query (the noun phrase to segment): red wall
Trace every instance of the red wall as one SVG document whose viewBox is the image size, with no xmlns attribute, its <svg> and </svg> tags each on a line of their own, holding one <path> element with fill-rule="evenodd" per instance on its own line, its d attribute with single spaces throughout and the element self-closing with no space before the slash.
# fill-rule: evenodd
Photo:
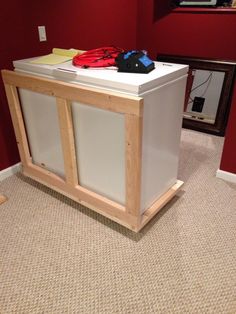
<svg viewBox="0 0 236 314">
<path fill-rule="evenodd" d="M 1 1 L 0 8 L 0 34 L 1 38 L 0 55 L 0 69 L 12 67 L 12 60 L 26 58 L 43 54 L 49 53 L 53 47 L 88 49 L 106 45 L 116 45 L 126 49 L 130 49 L 136 46 L 137 12 L 137 0 L 115 0 L 111 1 L 105 0 L 96 1 L 92 0 L 69 0 L 51 1 L 14 0 L 10 1 Z M 3 85 L 0 78 L 0 170 L 4 169 L 18 162 L 19 158 Z M 37 26 L 45 24 L 47 35 L 47 42 L 39 42 Z"/>
<path fill-rule="evenodd" d="M 153 0 L 139 0 L 139 5 L 138 42 L 139 48 L 144 47 L 148 49 L 153 57 L 156 57 L 157 53 L 183 55 L 211 58 L 228 59 L 236 59 L 236 44 L 235 40 L 236 18 L 236 14 L 190 13 L 173 13 L 169 10 L 164 11 L 165 13 L 158 18 L 158 9 L 154 9 Z"/>
<path fill-rule="evenodd" d="M 114 45 L 121 46 L 128 49 L 132 48 L 136 46 L 137 0 L 125 1 L 127 0 L 115 0 L 111 1 L 105 0 L 96 1 L 92 0 L 61 0 L 56 2 L 52 0 L 45 1 L 31 1 L 29 8 L 30 14 L 28 19 L 31 26 L 31 31 L 33 35 L 32 39 L 33 43 L 37 48 L 38 53 L 42 45 L 38 40 L 37 25 L 45 25 L 48 39 L 44 46 L 49 50 L 54 47 L 89 49 L 107 45 Z"/>
<path fill-rule="evenodd" d="M 164 2 L 160 0 L 138 0 L 138 30 L 137 34 L 138 42 L 138 48 L 147 49 L 152 57 L 156 58 L 157 53 L 162 54 L 168 54 L 230 60 L 236 61 L 236 41 L 235 37 L 236 23 L 236 12 L 228 14 L 222 13 L 175 13 L 169 9 L 168 1 Z M 236 87 L 235 87 L 228 124 L 226 132 L 224 148 L 220 165 L 220 169 L 226 171 L 236 173 Z"/>
<path fill-rule="evenodd" d="M 105 0 L 96 1 L 92 0 L 61 0 L 56 2 L 51 0 L 43 1 L 19 0 L 1 2 L 0 9 L 0 33 L 1 37 L 0 54 L 0 68 L 11 68 L 12 60 L 30 57 L 50 52 L 53 47 L 87 49 L 112 44 L 128 49 L 136 47 L 148 50 L 154 59 L 157 53 L 195 56 L 209 58 L 229 59 L 236 60 L 236 46 L 235 42 L 236 14 L 212 14 L 170 13 L 168 1 L 156 0 L 115 0 L 111 1 Z M 0 78 L 0 171 L 18 162 L 19 158 L 2 82 Z M 236 93 L 235 91 L 225 140 L 225 144 L 220 169 L 236 173 L 236 156 L 233 150 L 236 145 L 236 126 L 234 122 L 236 117 Z M 37 25 L 46 25 L 48 42 L 38 42 Z"/>
<path fill-rule="evenodd" d="M 32 53 L 33 48 L 28 40 L 30 35 L 27 20 L 28 13 L 23 0 L 19 1 L 11 1 L 1 2 L 0 7 L 0 34 L 1 38 L 0 51 L 0 69 L 5 68 L 11 68 L 12 60 L 26 57 Z M 10 116 L 5 96 L 5 92 L 1 78 L 0 79 L 0 170 L 4 169 L 18 162 L 19 160 L 18 151 L 16 146 L 15 139 Z"/>
<path fill-rule="evenodd" d="M 226 133 L 224 145 L 223 152 L 221 160 L 220 169 L 228 172 L 235 173 L 236 175 L 236 122 L 235 124 L 236 118 L 236 86 L 234 89 L 234 95 L 233 97 L 231 110 Z"/>
</svg>

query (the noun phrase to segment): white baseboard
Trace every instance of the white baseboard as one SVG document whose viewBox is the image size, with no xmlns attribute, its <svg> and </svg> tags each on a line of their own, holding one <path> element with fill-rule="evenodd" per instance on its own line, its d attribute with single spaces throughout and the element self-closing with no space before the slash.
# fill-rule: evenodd
<svg viewBox="0 0 236 314">
<path fill-rule="evenodd" d="M 21 171 L 21 163 L 18 163 L 14 165 L 1 171 L 0 172 L 0 181 L 1 181 L 11 176 L 20 171 Z"/>
<path fill-rule="evenodd" d="M 236 183 L 236 174 L 228 172 L 218 169 L 216 173 L 216 177 L 217 177 L 229 182 Z"/>
</svg>

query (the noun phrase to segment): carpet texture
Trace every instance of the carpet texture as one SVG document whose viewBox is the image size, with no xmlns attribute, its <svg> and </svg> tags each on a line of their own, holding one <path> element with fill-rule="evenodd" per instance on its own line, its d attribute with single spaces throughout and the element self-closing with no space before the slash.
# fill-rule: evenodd
<svg viewBox="0 0 236 314">
<path fill-rule="evenodd" d="M 0 314 L 18 313 L 142 313 L 236 313 L 236 186 L 214 177 L 219 166 L 223 143 L 223 138 L 183 129 L 181 140 L 180 162 L 178 179 L 185 181 L 183 189 L 140 233 L 136 234 L 30 179 L 18 174 L 6 179 L 0 183 L 0 193 L 6 195 L 8 200 L 0 206 Z"/>
</svg>

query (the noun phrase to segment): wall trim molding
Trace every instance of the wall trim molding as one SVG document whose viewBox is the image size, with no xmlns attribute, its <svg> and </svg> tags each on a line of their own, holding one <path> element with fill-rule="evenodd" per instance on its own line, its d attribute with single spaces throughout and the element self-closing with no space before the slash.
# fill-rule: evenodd
<svg viewBox="0 0 236 314">
<path fill-rule="evenodd" d="M 21 163 L 18 163 L 14 165 L 1 171 L 0 172 L 0 182 L 5 179 L 21 171 Z"/>
<path fill-rule="evenodd" d="M 218 169 L 216 173 L 216 177 L 217 177 L 224 180 L 229 182 L 236 183 L 236 174 L 229 172 L 228 172 Z"/>
</svg>

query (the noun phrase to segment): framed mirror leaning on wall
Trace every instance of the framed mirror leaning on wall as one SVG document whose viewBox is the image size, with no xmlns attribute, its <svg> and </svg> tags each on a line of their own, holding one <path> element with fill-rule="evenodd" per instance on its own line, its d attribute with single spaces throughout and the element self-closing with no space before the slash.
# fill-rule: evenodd
<svg viewBox="0 0 236 314">
<path fill-rule="evenodd" d="M 189 70 L 185 97 L 183 117 L 183 127 L 217 135 L 224 136 L 227 124 L 231 101 L 236 69 L 236 63 L 222 60 L 209 60 L 191 57 L 168 55 L 157 55 L 157 61 L 172 63 L 189 64 Z"/>
</svg>

